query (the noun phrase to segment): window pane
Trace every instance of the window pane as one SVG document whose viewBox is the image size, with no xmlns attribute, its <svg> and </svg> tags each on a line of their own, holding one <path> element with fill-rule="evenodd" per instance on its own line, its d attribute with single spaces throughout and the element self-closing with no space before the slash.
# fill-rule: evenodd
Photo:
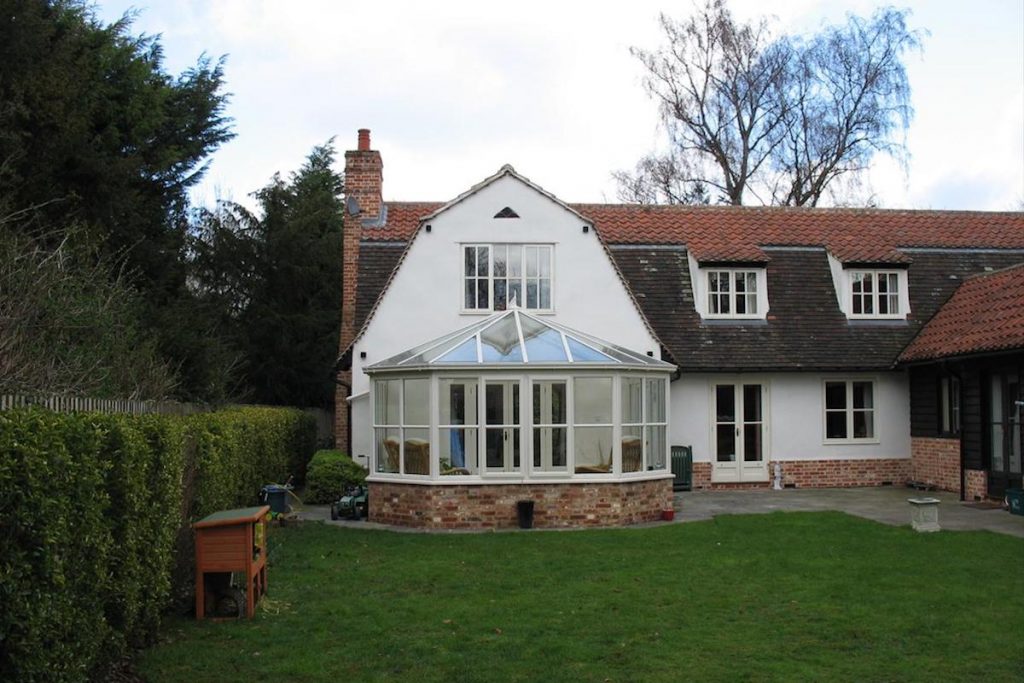
<svg viewBox="0 0 1024 683">
<path fill-rule="evenodd" d="M 479 279 L 477 282 L 477 304 L 476 308 L 481 309 L 485 309 L 489 308 L 489 304 L 488 281 L 485 279 Z"/>
<path fill-rule="evenodd" d="M 551 303 L 550 288 L 551 290 L 550 280 L 544 279 L 539 282 L 539 309 L 551 309 Z"/>
<path fill-rule="evenodd" d="M 718 462 L 732 462 L 736 460 L 736 454 L 735 450 L 736 444 L 733 425 L 728 424 L 718 425 L 716 429 L 716 457 Z"/>
<path fill-rule="evenodd" d="M 466 309 L 474 309 L 476 306 L 476 281 L 472 279 L 465 279 L 465 292 L 464 305 Z"/>
<path fill-rule="evenodd" d="M 853 409 L 873 408 L 873 391 L 871 382 L 853 382 Z"/>
<path fill-rule="evenodd" d="M 745 422 L 762 422 L 761 388 L 761 385 L 743 385 L 743 416 Z"/>
<path fill-rule="evenodd" d="M 758 311 L 757 302 L 757 298 L 756 294 L 746 294 L 745 297 L 746 313 L 751 314 L 756 314 Z"/>
<path fill-rule="evenodd" d="M 444 476 L 477 473 L 478 467 L 477 452 L 478 448 L 477 437 L 477 430 L 473 428 L 459 429 L 449 429 L 443 428 L 439 430 L 440 466 L 440 473 Z"/>
<path fill-rule="evenodd" d="M 481 351 L 483 362 L 522 362 L 522 351 L 519 335 L 513 315 L 507 315 L 502 319 L 483 330 L 480 334 Z"/>
<path fill-rule="evenodd" d="M 404 379 L 405 390 L 404 403 L 404 425 L 430 425 L 429 406 L 429 397 L 430 379 L 422 379 Z"/>
<path fill-rule="evenodd" d="M 493 276 L 498 277 L 505 277 L 507 273 L 507 257 L 508 247 L 505 245 L 496 245 L 492 247 L 493 272 Z"/>
<path fill-rule="evenodd" d="M 400 380 L 376 380 L 375 385 L 375 423 L 383 425 L 400 425 L 399 403 L 400 399 Z"/>
<path fill-rule="evenodd" d="M 519 386 L 518 381 L 504 381 L 502 382 L 487 382 L 485 390 L 485 417 L 487 425 L 519 425 Z"/>
<path fill-rule="evenodd" d="M 612 420 L 612 379 L 608 377 L 599 377 L 595 378 L 574 378 L 574 390 L 575 424 L 610 424 Z"/>
<path fill-rule="evenodd" d="M 507 281 L 503 279 L 494 281 L 494 311 L 501 311 L 506 310 L 507 294 Z"/>
<path fill-rule="evenodd" d="M 508 272 L 510 277 L 520 277 L 522 273 L 522 247 L 519 245 L 511 245 L 508 250 Z"/>
<path fill-rule="evenodd" d="M 757 289 L 757 274 L 753 272 L 745 273 L 746 285 L 745 291 L 749 294 L 756 293 Z"/>
<path fill-rule="evenodd" d="M 843 439 L 847 437 L 846 422 L 846 411 L 830 411 L 826 413 L 826 437 L 830 439 Z"/>
<path fill-rule="evenodd" d="M 429 430 L 416 428 L 412 429 L 406 428 L 404 432 L 404 455 L 405 461 L 404 474 L 430 475 L 430 467 Z"/>
<path fill-rule="evenodd" d="M 518 470 L 520 465 L 520 428 L 487 428 L 485 432 L 485 462 L 487 470 L 512 472 Z"/>
<path fill-rule="evenodd" d="M 533 430 L 533 468 L 542 471 L 565 471 L 567 467 L 567 427 L 538 427 Z"/>
<path fill-rule="evenodd" d="M 464 274 L 468 276 L 473 276 L 476 271 L 476 247 L 464 247 L 464 259 L 465 265 Z"/>
<path fill-rule="evenodd" d="M 524 303 L 522 291 L 522 285 L 521 281 L 515 280 L 508 283 L 508 302 L 510 306 L 514 302 L 516 306 L 521 308 L 524 307 Z"/>
<path fill-rule="evenodd" d="M 853 434 L 854 438 L 873 438 L 874 434 L 873 423 L 873 411 L 853 411 Z"/>
<path fill-rule="evenodd" d="M 538 277 L 538 248 L 534 246 L 526 246 L 524 249 L 525 273 L 527 277 Z"/>
<path fill-rule="evenodd" d="M 521 326 L 526 348 L 526 352 L 530 362 L 567 362 L 567 357 L 561 334 L 554 330 L 538 323 L 523 315 L 521 319 Z"/>
<path fill-rule="evenodd" d="M 746 308 L 746 296 L 742 294 L 737 294 L 736 299 L 736 314 L 740 315 L 744 315 L 748 312 Z"/>
<path fill-rule="evenodd" d="M 733 385 L 718 385 L 716 388 L 716 420 L 719 422 L 735 422 L 735 390 Z"/>
<path fill-rule="evenodd" d="M 647 381 L 647 422 L 666 422 L 665 397 L 665 380 L 659 379 L 652 379 Z"/>
<path fill-rule="evenodd" d="M 845 409 L 846 405 L 846 382 L 826 382 L 825 397 L 826 409 L 830 410 L 837 409 Z"/>
<path fill-rule="evenodd" d="M 376 467 L 378 472 L 399 473 L 400 451 L 400 430 L 396 428 L 375 428 Z"/>
<path fill-rule="evenodd" d="M 485 277 L 489 275 L 489 257 L 488 253 L 489 251 L 488 247 L 477 247 L 477 276 Z"/>
<path fill-rule="evenodd" d="M 621 400 L 622 422 L 627 424 L 634 423 L 639 423 L 643 421 L 642 407 L 643 387 L 643 378 L 623 377 L 621 381 Z"/>
<path fill-rule="evenodd" d="M 612 453 L 612 427 L 579 427 L 575 429 L 574 438 L 575 472 L 580 473 L 603 473 L 611 471 Z"/>
<path fill-rule="evenodd" d="M 551 247 L 547 246 L 538 247 L 539 273 L 541 277 L 548 278 L 551 276 Z"/>
<path fill-rule="evenodd" d="M 477 424 L 477 385 L 475 381 L 471 381 L 451 379 L 441 379 L 439 383 L 440 407 L 440 425 L 460 425 L 464 424 L 473 425 Z"/>
<path fill-rule="evenodd" d="M 648 465 L 649 469 L 664 469 L 666 462 L 666 427 L 662 426 L 647 426 L 646 431 L 647 437 L 646 441 Z"/>
<path fill-rule="evenodd" d="M 533 389 L 533 423 L 546 425 L 567 423 L 566 383 L 561 381 L 534 382 Z"/>
<path fill-rule="evenodd" d="M 526 286 L 527 293 L 526 298 L 526 308 L 530 309 L 534 309 L 538 308 L 538 285 L 536 280 L 528 280 Z"/>
<path fill-rule="evenodd" d="M 474 336 L 437 358 L 436 362 L 441 363 L 474 363 L 478 361 L 476 337 Z"/>
<path fill-rule="evenodd" d="M 643 428 L 639 426 L 624 426 L 622 429 L 622 439 L 621 443 L 622 457 L 622 472 L 634 472 L 643 470 Z"/>
<path fill-rule="evenodd" d="M 743 426 L 744 449 L 744 462 L 760 462 L 762 459 L 762 428 L 760 424 L 747 424 Z"/>
</svg>

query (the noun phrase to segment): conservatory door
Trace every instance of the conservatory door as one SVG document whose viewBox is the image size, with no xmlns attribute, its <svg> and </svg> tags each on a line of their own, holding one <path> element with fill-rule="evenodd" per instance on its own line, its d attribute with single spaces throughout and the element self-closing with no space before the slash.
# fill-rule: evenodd
<svg viewBox="0 0 1024 683">
<path fill-rule="evenodd" d="M 520 470 L 521 431 L 520 426 L 520 384 L 518 380 L 489 380 L 485 382 L 484 403 L 484 412 L 486 423 L 484 432 L 485 448 L 485 471 L 489 473 L 516 472 Z"/>
<path fill-rule="evenodd" d="M 765 390 L 763 385 L 758 383 L 719 383 L 713 385 L 713 416 L 712 433 L 714 456 L 712 475 L 713 482 L 763 482 L 768 480 L 766 444 L 766 421 L 764 416 Z"/>
</svg>

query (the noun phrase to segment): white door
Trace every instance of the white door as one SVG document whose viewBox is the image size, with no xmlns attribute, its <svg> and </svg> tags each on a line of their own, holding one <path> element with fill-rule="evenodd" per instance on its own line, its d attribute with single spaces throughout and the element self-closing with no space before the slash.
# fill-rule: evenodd
<svg viewBox="0 0 1024 683">
<path fill-rule="evenodd" d="M 768 481 L 766 425 L 764 406 L 766 402 L 764 385 L 758 383 L 738 382 L 734 383 L 717 383 L 713 385 L 713 409 L 712 442 L 714 450 L 712 477 L 713 482 L 743 482 Z"/>
<path fill-rule="evenodd" d="M 520 382 L 516 380 L 489 380 L 485 382 L 484 411 L 486 422 L 484 433 L 485 461 L 485 471 L 491 473 L 506 472 L 519 472 L 521 443 L 520 426 Z"/>
</svg>

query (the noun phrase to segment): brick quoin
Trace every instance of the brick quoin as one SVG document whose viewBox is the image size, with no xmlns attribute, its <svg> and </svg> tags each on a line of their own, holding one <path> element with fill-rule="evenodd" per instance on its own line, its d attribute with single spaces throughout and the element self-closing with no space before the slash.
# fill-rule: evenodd
<svg viewBox="0 0 1024 683">
<path fill-rule="evenodd" d="M 369 487 L 369 519 L 375 522 L 399 526 L 433 529 L 497 529 L 518 527 L 517 500 L 535 500 L 534 524 L 536 528 L 603 527 L 651 522 L 660 519 L 661 511 L 672 507 L 672 478 L 665 479 L 631 482 L 556 484 L 449 485 L 430 486 L 392 482 L 370 482 Z"/>
<path fill-rule="evenodd" d="M 985 470 L 965 470 L 965 499 L 971 501 L 980 501 L 988 498 L 987 473 Z"/>
<path fill-rule="evenodd" d="M 343 221 L 343 241 L 342 310 L 339 354 L 344 352 L 352 343 L 357 332 L 355 327 L 356 295 L 361 234 L 363 222 L 372 222 L 380 218 L 382 203 L 382 180 L 383 164 L 380 152 L 371 149 L 370 133 L 369 129 L 359 129 L 357 149 L 345 152 L 345 186 L 346 204 Z M 335 439 L 336 447 L 346 453 L 350 453 L 349 432 L 350 411 L 347 402 L 352 379 L 351 369 L 338 372 L 338 384 L 335 394 Z M 358 206 L 358 214 L 352 214 L 349 209 L 354 206 Z"/>
<path fill-rule="evenodd" d="M 912 437 L 911 442 L 912 476 L 914 480 L 932 485 L 941 490 L 956 492 L 960 492 L 960 440 L 953 438 L 938 438 Z"/>
<path fill-rule="evenodd" d="M 902 458 L 898 459 L 832 460 L 809 460 L 773 461 L 769 463 L 770 481 L 758 482 L 712 482 L 712 462 L 693 462 L 693 488 L 717 490 L 771 488 L 775 461 L 781 465 L 784 486 L 800 488 L 819 488 L 880 486 L 887 484 L 902 485 L 908 480 L 911 470 L 911 459 Z"/>
</svg>

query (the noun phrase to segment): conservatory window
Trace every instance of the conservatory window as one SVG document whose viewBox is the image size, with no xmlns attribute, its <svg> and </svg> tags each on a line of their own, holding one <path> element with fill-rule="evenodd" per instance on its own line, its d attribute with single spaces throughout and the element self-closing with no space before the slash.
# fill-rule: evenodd
<svg viewBox="0 0 1024 683">
<path fill-rule="evenodd" d="M 429 447 L 430 425 L 429 404 L 430 380 L 425 378 L 398 380 L 381 380 L 376 383 L 374 414 L 374 427 L 377 458 L 377 472 L 430 475 L 430 451 Z"/>
<path fill-rule="evenodd" d="M 514 302 L 520 308 L 548 311 L 552 309 L 552 260 L 553 250 L 551 245 L 507 244 L 463 245 L 463 310 L 477 312 L 504 311 Z"/>
<path fill-rule="evenodd" d="M 568 468 L 567 463 L 567 436 L 568 428 L 567 409 L 567 382 L 563 380 L 541 380 L 533 382 L 532 387 L 533 439 L 532 437 L 533 470 L 539 472 L 566 472 Z"/>
<path fill-rule="evenodd" d="M 660 379 L 645 379 L 637 377 L 623 377 L 621 393 L 622 429 L 622 471 L 626 473 L 657 469 L 664 469 L 666 461 L 665 455 L 667 426 L 665 404 L 665 381 Z"/>
<path fill-rule="evenodd" d="M 612 377 L 579 377 L 574 379 L 574 452 L 575 472 L 593 474 L 612 472 L 612 437 L 613 433 L 612 394 Z"/>
<path fill-rule="evenodd" d="M 484 406 L 485 410 L 484 443 L 484 452 L 485 458 L 484 469 L 485 473 L 514 473 L 520 470 L 521 439 L 520 418 L 520 384 L 518 380 L 490 380 L 484 382 Z"/>
<path fill-rule="evenodd" d="M 478 456 L 478 424 L 477 413 L 478 381 L 474 379 L 455 379 L 441 378 L 439 382 L 439 440 L 440 472 L 441 476 L 475 474 L 479 473 Z"/>
</svg>

